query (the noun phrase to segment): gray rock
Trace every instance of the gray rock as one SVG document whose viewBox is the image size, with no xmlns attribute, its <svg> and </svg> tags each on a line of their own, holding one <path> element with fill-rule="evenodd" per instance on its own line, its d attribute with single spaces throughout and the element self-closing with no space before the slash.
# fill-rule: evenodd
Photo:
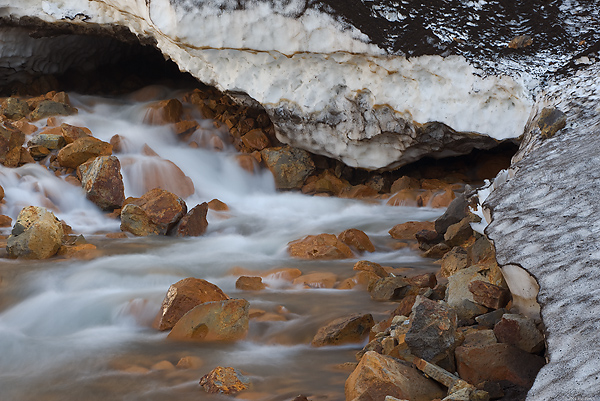
<svg viewBox="0 0 600 401">
<path fill-rule="evenodd" d="M 463 193 L 454 199 L 450 204 L 444 214 L 435 221 L 435 230 L 440 234 L 445 234 L 449 226 L 453 224 L 457 223 L 467 216 L 468 203 L 466 198 Z"/>
<path fill-rule="evenodd" d="M 61 135 L 51 134 L 42 134 L 35 135 L 32 139 L 28 141 L 28 146 L 41 146 L 46 148 L 50 150 L 54 150 L 59 149 L 65 146 L 66 144 L 65 138 Z"/>
<path fill-rule="evenodd" d="M 78 113 L 76 109 L 66 104 L 53 101 L 49 100 L 44 101 L 40 102 L 38 106 L 31 112 L 31 120 L 34 121 L 49 117 L 59 115 L 66 116 Z"/>
<path fill-rule="evenodd" d="M 555 135 L 555 133 L 566 126 L 567 119 L 565 113 L 556 108 L 544 108 L 540 114 L 538 119 L 537 124 L 540 129 L 542 137 L 545 138 L 549 138 Z"/>
<path fill-rule="evenodd" d="M 28 104 L 24 101 L 20 99 L 11 97 L 5 100 L 2 104 L 0 111 L 8 118 L 14 120 L 18 120 L 28 115 L 30 111 Z"/>
<path fill-rule="evenodd" d="M 447 253 L 443 257 L 441 261 L 441 265 L 440 274 L 444 277 L 448 277 L 454 274 L 458 271 L 466 268 L 469 264 L 469 260 L 467 252 L 464 248 L 460 247 L 454 247 Z"/>
<path fill-rule="evenodd" d="M 407 280 L 401 277 L 385 277 L 378 280 L 370 286 L 369 291 L 371 298 L 377 301 L 388 301 L 400 299 L 409 294 L 410 286 Z"/>
<path fill-rule="evenodd" d="M 461 270 L 448 278 L 448 282 L 445 299 L 448 304 L 455 309 L 460 320 L 466 323 L 473 323 L 475 317 L 489 311 L 486 307 L 479 305 L 474 302 L 473 294 L 469 290 L 469 283 L 478 280 L 489 282 L 486 276 L 486 271 L 477 266 L 471 266 L 471 267 Z"/>
<path fill-rule="evenodd" d="M 267 148 L 260 152 L 264 161 L 269 169 L 273 173 L 276 187 L 280 189 L 299 189 L 307 178 L 315 169 L 314 163 L 311 158 L 308 152 L 297 148 L 287 146 L 285 147 Z"/>
</svg>

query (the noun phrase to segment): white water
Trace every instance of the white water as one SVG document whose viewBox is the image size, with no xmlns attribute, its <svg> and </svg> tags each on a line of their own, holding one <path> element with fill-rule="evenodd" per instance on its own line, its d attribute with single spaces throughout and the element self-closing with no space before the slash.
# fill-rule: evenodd
<svg viewBox="0 0 600 401">
<path fill-rule="evenodd" d="M 70 95 L 80 114 L 59 121 L 90 128 L 95 137 L 108 141 L 115 133 L 125 137 L 127 152 L 116 156 L 133 163 L 123 168 L 126 196 L 141 196 L 139 164 L 151 163 L 159 158 L 140 153 L 146 143 L 162 158 L 173 162 L 193 181 L 196 192 L 186 199 L 189 208 L 215 197 L 229 204 L 229 212 L 208 212 L 209 227 L 205 236 L 187 239 L 155 238 L 106 239 L 102 232 L 118 231 L 119 222 L 104 215 L 84 198 L 82 190 L 61 180 L 42 167 L 33 165 L 0 170 L 0 183 L 6 190 L 6 203 L 0 210 L 14 219 L 22 206 L 32 204 L 46 206 L 98 247 L 103 256 L 90 261 L 62 260 L 31 262 L 0 259 L 0 399 L 11 401 L 40 400 L 182 400 L 211 399 L 197 384 L 200 377 L 218 365 L 239 367 L 251 376 L 259 399 L 288 399 L 300 393 L 326 395 L 332 400 L 343 399 L 343 382 L 349 373 L 332 370 L 331 365 L 351 361 L 360 346 L 313 349 L 308 344 L 319 326 L 336 317 L 353 312 L 373 312 L 378 320 L 394 305 L 372 302 L 366 292 L 355 290 L 306 290 L 270 280 L 271 288 L 255 294 L 234 289 L 237 277 L 226 274 L 234 266 L 261 271 L 279 267 L 296 267 L 303 271 L 331 271 L 342 279 L 353 275 L 352 265 L 361 258 L 396 267 L 415 267 L 415 274 L 432 267 L 410 249 L 392 250 L 388 229 L 408 220 L 433 220 L 442 213 L 436 209 L 395 207 L 344 199 L 305 196 L 297 193 L 276 193 L 270 172 L 251 174 L 237 166 L 232 148 L 221 152 L 191 148 L 176 139 L 168 126 L 152 127 L 142 123 L 147 105 L 130 101 Z M 203 278 L 220 286 L 229 296 L 247 298 L 253 307 L 271 311 L 281 304 L 290 311 L 285 322 L 252 322 L 247 340 L 228 345 L 175 343 L 149 327 L 170 284 L 189 276 Z M 378 251 L 352 260 L 325 262 L 296 261 L 287 256 L 286 245 L 289 241 L 320 232 L 338 233 L 349 228 L 362 229 L 371 237 Z M 197 370 L 149 371 L 143 374 L 127 373 L 122 370 L 132 366 L 148 368 L 164 359 L 176 364 L 181 356 L 200 356 L 205 364 Z M 211 134 L 222 135 L 222 131 L 201 122 Z"/>
</svg>

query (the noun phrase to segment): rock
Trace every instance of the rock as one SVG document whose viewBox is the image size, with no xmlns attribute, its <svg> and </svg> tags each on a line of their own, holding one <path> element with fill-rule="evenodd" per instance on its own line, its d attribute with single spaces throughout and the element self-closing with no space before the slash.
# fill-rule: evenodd
<svg viewBox="0 0 600 401">
<path fill-rule="evenodd" d="M 183 216 L 176 226 L 169 233 L 179 237 L 192 236 L 198 236 L 202 235 L 206 232 L 208 224 L 206 217 L 208 209 L 208 204 L 205 202 L 198 204 Z"/>
<path fill-rule="evenodd" d="M 469 260 L 467 252 L 464 248 L 460 247 L 454 247 L 447 253 L 443 257 L 441 261 L 441 267 L 440 272 L 441 276 L 445 277 L 449 277 L 454 274 L 458 271 L 466 268 L 469 264 Z"/>
<path fill-rule="evenodd" d="M 17 98 L 10 97 L 4 100 L 0 108 L 0 113 L 5 115 L 8 118 L 12 120 L 18 120 L 25 117 L 29 114 L 30 110 L 28 104 L 24 101 Z"/>
<path fill-rule="evenodd" d="M 520 35 L 515 37 L 509 42 L 508 47 L 508 48 L 515 49 L 520 49 L 529 46 L 533 43 L 533 40 L 531 36 L 527 35 Z"/>
<path fill-rule="evenodd" d="M 385 269 L 380 265 L 376 263 L 368 261 L 359 261 L 354 264 L 353 270 L 372 272 L 378 276 L 383 278 L 384 277 L 388 277 L 389 275 Z"/>
<path fill-rule="evenodd" d="M 26 135 L 31 135 L 36 131 L 37 131 L 38 127 L 33 124 L 30 124 L 26 118 L 22 118 L 22 119 L 12 122 L 12 125 Z"/>
<path fill-rule="evenodd" d="M 451 202 L 447 209 L 445 213 L 435 221 L 435 231 L 443 235 L 445 234 L 449 226 L 459 222 L 467 216 L 468 204 L 466 197 L 464 195 L 460 195 Z"/>
<path fill-rule="evenodd" d="M 477 316 L 475 319 L 477 323 L 480 327 L 492 329 L 501 319 L 504 314 L 507 313 L 507 309 L 502 308 Z"/>
<path fill-rule="evenodd" d="M 291 242 L 288 245 L 288 253 L 293 257 L 304 259 L 326 260 L 350 258 L 355 257 L 349 247 L 332 234 L 320 234 L 318 235 L 310 235 L 302 239 Z"/>
<path fill-rule="evenodd" d="M 103 210 L 111 211 L 121 207 L 125 201 L 123 179 L 121 173 L 121 166 L 118 158 L 114 156 L 101 156 L 82 164 L 78 166 L 78 176 L 87 198 Z"/>
<path fill-rule="evenodd" d="M 368 290 L 372 299 L 378 301 L 389 301 L 401 299 L 406 296 L 414 292 L 414 288 L 412 288 L 406 279 L 401 277 L 385 277 L 376 281 Z"/>
<path fill-rule="evenodd" d="M 472 219 L 468 216 L 457 223 L 450 225 L 447 229 L 444 235 L 444 239 L 447 245 L 451 247 L 463 245 L 473 234 L 473 231 L 470 225 Z"/>
<path fill-rule="evenodd" d="M 439 243 L 443 240 L 443 236 L 441 236 L 434 230 L 421 230 L 414 234 L 416 239 L 419 243 L 421 248 L 423 249 L 425 245 L 433 245 Z"/>
<path fill-rule="evenodd" d="M 473 298 L 474 302 L 492 309 L 498 309 L 506 306 L 510 299 L 510 292 L 508 289 L 483 281 L 478 280 L 474 281 L 471 281 L 468 286 L 469 291 L 473 294 Z"/>
<path fill-rule="evenodd" d="M 439 365 L 447 370 L 454 371 L 454 362 L 453 353 L 455 349 L 459 344 L 460 337 L 457 332 L 457 327 L 458 321 L 456 312 L 448 305 L 442 301 L 436 302 L 421 296 L 418 296 L 412 310 L 411 326 L 406 335 L 405 340 L 412 354 L 429 362 Z"/>
<path fill-rule="evenodd" d="M 209 341 L 234 341 L 242 339 L 246 336 L 249 326 L 249 302 L 243 299 L 229 299 L 221 301 L 207 302 L 197 305 L 180 318 L 174 326 L 168 336 L 169 339 L 178 340 Z"/>
<path fill-rule="evenodd" d="M 514 346 L 507 344 L 500 343 L 476 347 L 458 347 L 455 352 L 457 365 L 457 370 L 460 377 L 472 384 L 478 384 L 484 381 L 501 381 L 505 380 L 520 386 L 530 388 L 538 372 L 545 363 L 544 358 L 530 354 Z"/>
<path fill-rule="evenodd" d="M 539 118 L 538 116 L 537 124 L 540 129 L 542 138 L 546 139 L 551 137 L 555 135 L 555 133 L 566 126 L 566 114 L 556 108 L 544 108 L 541 112 Z"/>
<path fill-rule="evenodd" d="M 351 277 L 344 280 L 334 287 L 337 289 L 351 289 L 356 287 L 367 288 L 381 277 L 376 274 L 369 271 L 359 271 L 358 273 Z"/>
<path fill-rule="evenodd" d="M 208 209 L 218 211 L 228 211 L 229 209 L 228 205 L 221 201 L 217 199 L 214 199 L 208 202 Z"/>
<path fill-rule="evenodd" d="M 154 364 L 151 366 L 151 370 L 166 371 L 175 369 L 175 366 L 170 362 L 166 360 L 164 360 Z"/>
<path fill-rule="evenodd" d="M 404 316 L 408 317 L 412 313 L 412 309 L 416 301 L 417 295 L 407 295 L 398 302 L 398 306 L 396 308 L 392 313 L 393 316 Z"/>
<path fill-rule="evenodd" d="M 493 330 L 487 329 L 479 330 L 481 329 L 469 329 L 464 335 L 464 340 L 460 346 L 467 347 L 477 347 L 489 345 L 498 343 L 498 342 L 494 333 Z"/>
<path fill-rule="evenodd" d="M 419 189 L 421 188 L 419 180 L 415 178 L 410 177 L 406 176 L 402 176 L 396 180 L 392 183 L 390 193 L 396 193 L 403 190 L 407 189 L 411 190 L 412 189 Z"/>
<path fill-rule="evenodd" d="M 242 375 L 240 371 L 231 367 L 218 367 L 202 377 L 199 383 L 207 393 L 232 394 L 248 389 L 250 387 L 250 383 L 249 379 Z"/>
<path fill-rule="evenodd" d="M 399 240 L 416 240 L 415 234 L 423 230 L 434 230 L 434 222 L 425 222 L 411 221 L 405 223 L 399 224 L 393 227 L 389 232 L 392 238 Z"/>
<path fill-rule="evenodd" d="M 120 229 L 131 233 L 137 236 L 159 235 L 160 231 L 157 225 L 153 223 L 151 219 L 142 208 L 134 204 L 127 204 L 122 209 L 120 215 L 121 220 Z"/>
<path fill-rule="evenodd" d="M 198 128 L 200 128 L 200 124 L 194 120 L 186 120 L 180 121 L 175 123 L 172 128 L 174 132 L 178 139 L 183 141 L 187 141 Z"/>
<path fill-rule="evenodd" d="M 317 176 L 312 176 L 307 179 L 304 186 L 302 188 L 302 192 L 306 194 L 328 194 L 338 196 L 346 188 L 351 186 L 348 181 L 337 177 L 331 170 L 326 170 Z"/>
<path fill-rule="evenodd" d="M 437 284 L 437 280 L 435 274 L 431 273 L 424 273 L 424 274 L 413 276 L 406 279 L 409 284 L 421 288 L 435 288 Z"/>
<path fill-rule="evenodd" d="M 430 201 L 429 202 L 429 206 L 433 208 L 444 208 L 448 207 L 451 202 L 456 198 L 456 196 L 453 190 L 448 188 L 443 191 L 445 192 L 440 192 L 434 193 Z"/>
<path fill-rule="evenodd" d="M 499 322 L 494 326 L 494 333 L 499 342 L 513 345 L 529 353 L 538 353 L 544 349 L 544 336 L 536 326 L 533 320 L 522 315 L 516 314 L 504 314 Z"/>
<path fill-rule="evenodd" d="M 36 108 L 31 112 L 30 117 L 32 121 L 34 121 L 53 116 L 60 115 L 66 116 L 78 113 L 76 109 L 66 104 L 50 100 L 44 100 L 38 104 Z"/>
<path fill-rule="evenodd" d="M 135 232 L 144 232 L 136 229 L 136 221 L 146 223 L 146 218 L 136 209 L 129 208 L 130 205 L 138 206 L 145 214 L 150 223 L 149 227 L 156 226 L 151 231 L 156 231 L 157 234 L 164 235 L 177 224 L 177 222 L 187 213 L 187 207 L 184 200 L 172 193 L 162 189 L 156 188 L 144 194 L 141 198 L 135 198 L 130 201 L 126 200 L 127 205 L 123 209 L 121 213 L 121 230 L 128 231 L 136 235 L 142 235 Z M 126 221 L 123 220 L 125 214 Z"/>
<path fill-rule="evenodd" d="M 39 259 L 46 259 L 56 254 L 61 246 L 64 233 L 62 224 L 52 213 L 41 207 L 29 206 L 22 209 L 18 216 L 14 226 L 12 232 L 7 241 L 7 250 L 8 256 L 12 258 Z"/>
<path fill-rule="evenodd" d="M 141 190 L 147 192 L 153 189 L 158 188 L 171 192 L 183 198 L 186 198 L 195 193 L 195 188 L 192 180 L 174 163 L 168 160 L 156 156 L 150 157 L 145 160 L 140 162 L 142 171 Z"/>
<path fill-rule="evenodd" d="M 478 280 L 489 282 L 486 276 L 486 272 L 478 266 L 471 266 L 471 267 L 461 270 L 448 278 L 448 284 L 446 294 L 446 302 L 455 309 L 460 320 L 468 323 L 472 323 L 474 318 L 479 315 L 486 313 L 488 311 L 486 307 L 476 304 L 474 300 L 473 295 L 469 290 L 469 283 Z"/>
<path fill-rule="evenodd" d="M 279 147 L 263 149 L 260 153 L 265 163 L 274 176 L 275 184 L 278 189 L 299 189 L 310 174 L 314 171 L 315 167 L 309 153 L 303 150 L 287 146 L 285 147 Z"/>
<path fill-rule="evenodd" d="M 396 193 L 385 203 L 389 206 L 405 206 L 414 207 L 419 206 L 417 200 L 420 194 L 420 190 L 407 189 L 403 189 Z"/>
<path fill-rule="evenodd" d="M 339 194 L 339 197 L 343 198 L 356 199 L 366 199 L 373 198 L 378 196 L 378 192 L 371 187 L 363 184 L 352 186 L 347 186 L 342 189 Z"/>
<path fill-rule="evenodd" d="M 35 146 L 41 146 L 46 148 L 52 150 L 60 149 L 66 145 L 66 141 L 62 135 L 54 134 L 48 134 L 42 133 L 33 137 L 28 143 L 28 147 Z"/>
<path fill-rule="evenodd" d="M 59 127 L 61 133 L 67 144 L 72 143 L 81 138 L 91 137 L 91 132 L 88 128 L 74 126 L 64 123 Z"/>
<path fill-rule="evenodd" d="M 344 243 L 353 249 L 360 253 L 367 251 L 368 252 L 374 252 L 375 248 L 368 236 L 363 231 L 356 229 L 349 229 L 344 231 L 337 236 L 338 240 Z"/>
<path fill-rule="evenodd" d="M 187 356 L 181 358 L 176 365 L 176 368 L 181 369 L 196 369 L 200 368 L 203 364 L 203 360 L 199 357 L 193 356 Z"/>
<path fill-rule="evenodd" d="M 112 153 L 112 145 L 92 137 L 84 137 L 78 139 L 64 147 L 58 152 L 57 159 L 59 164 L 64 167 L 75 168 L 92 158 L 100 156 L 110 156 Z"/>
<path fill-rule="evenodd" d="M 161 308 L 154 321 L 153 327 L 158 330 L 167 330 L 172 328 L 175 324 L 183 315 L 196 306 L 205 302 L 226 300 L 230 298 L 217 286 L 203 279 L 191 278 L 186 278 L 170 286 L 162 303 Z"/>
<path fill-rule="evenodd" d="M 337 277 L 334 273 L 326 272 L 316 272 L 303 275 L 293 280 L 292 285 L 302 285 L 309 288 L 333 288 L 337 281 Z"/>
<path fill-rule="evenodd" d="M 468 250 L 469 260 L 474 264 L 493 258 L 495 259 L 495 250 L 493 245 L 486 236 L 480 236 L 475 242 Z"/>
<path fill-rule="evenodd" d="M 17 167 L 20 159 L 20 149 L 25 141 L 25 134 L 16 129 L 8 127 L 0 123 L 0 163 L 7 167 Z"/>
<path fill-rule="evenodd" d="M 262 290 L 266 288 L 265 284 L 262 282 L 262 278 L 260 277 L 240 276 L 235 283 L 236 289 L 247 291 L 258 291 Z"/>
<path fill-rule="evenodd" d="M 0 215 L 0 227 L 11 227 L 12 223 L 12 219 L 8 216 L 4 215 Z M 0 197 L 0 201 L 2 198 L 3 197 Z"/>
<path fill-rule="evenodd" d="M 450 251 L 451 248 L 446 244 L 444 243 L 438 243 L 440 244 L 436 244 L 427 250 L 423 255 L 423 256 L 428 258 L 439 259 L 443 257 L 446 253 Z"/>
<path fill-rule="evenodd" d="M 271 145 L 269 139 L 265 134 L 262 129 L 253 129 L 243 135 L 241 139 L 243 144 L 248 148 L 252 150 L 256 150 L 260 151 L 270 146 Z"/>
<path fill-rule="evenodd" d="M 409 365 L 389 356 L 383 356 L 373 351 L 369 351 L 364 354 L 356 368 L 345 382 L 345 392 L 346 400 L 365 400 L 382 401 L 388 396 L 415 401 L 429 401 L 433 399 L 441 399 L 445 393 L 434 381 L 426 378 L 418 371 Z"/>
<path fill-rule="evenodd" d="M 336 319 L 324 326 L 320 328 L 310 344 L 316 347 L 345 344 L 348 343 L 358 343 L 364 340 L 375 323 L 371 314 L 354 314 L 349 316 L 343 317 Z"/>
<path fill-rule="evenodd" d="M 150 106 L 144 118 L 144 123 L 152 125 L 161 125 L 179 122 L 183 113 L 183 107 L 180 101 L 175 99 L 166 100 L 160 101 L 151 105 Z"/>
</svg>

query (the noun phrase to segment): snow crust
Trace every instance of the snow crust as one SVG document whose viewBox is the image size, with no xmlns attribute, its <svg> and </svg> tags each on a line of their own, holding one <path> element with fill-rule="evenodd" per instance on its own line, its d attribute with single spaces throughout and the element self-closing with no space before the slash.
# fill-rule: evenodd
<svg viewBox="0 0 600 401">
<path fill-rule="evenodd" d="M 449 140 L 422 145 L 415 129 L 421 124 L 434 121 L 443 123 L 459 132 L 473 132 L 499 140 L 518 137 L 522 134 L 532 103 L 527 77 L 485 76 L 460 56 L 424 56 L 408 59 L 402 56 L 385 55 L 382 49 L 366 42 L 367 38 L 355 28 L 336 20 L 329 14 L 312 9 L 304 9 L 304 2 L 254 2 L 240 11 L 229 1 L 208 2 L 155 0 L 104 1 L 61 0 L 51 1 L 25 0 L 16 4 L 8 0 L 0 0 L 0 15 L 36 16 L 48 22 L 65 21 L 80 24 L 114 24 L 126 26 L 141 37 L 153 37 L 163 53 L 201 81 L 225 91 L 244 92 L 264 105 L 277 127 L 280 140 L 311 151 L 339 159 L 352 166 L 374 169 L 405 164 L 430 153 L 446 156 L 441 149 Z M 1 48 L 0 59 L 5 57 Z"/>
</svg>

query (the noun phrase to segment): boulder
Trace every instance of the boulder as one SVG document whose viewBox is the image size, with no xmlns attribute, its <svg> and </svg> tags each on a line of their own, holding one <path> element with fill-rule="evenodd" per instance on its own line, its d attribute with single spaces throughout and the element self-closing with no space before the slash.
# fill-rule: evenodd
<svg viewBox="0 0 600 401">
<path fill-rule="evenodd" d="M 435 224 L 435 231 L 442 235 L 446 233 L 446 231 L 450 225 L 454 224 L 459 222 L 467 216 L 468 206 L 468 202 L 464 194 L 457 197 L 449 204 L 447 209 L 443 215 L 436 219 Z"/>
<path fill-rule="evenodd" d="M 307 179 L 304 186 L 302 188 L 302 192 L 306 194 L 327 194 L 337 196 L 346 188 L 350 186 L 349 182 L 336 176 L 331 170 L 326 170 L 317 176 L 312 176 Z"/>
<path fill-rule="evenodd" d="M 457 331 L 458 318 L 455 311 L 442 301 L 435 302 L 424 297 L 418 296 L 412 310 L 411 326 L 406 335 L 405 340 L 412 354 L 429 362 L 439 365 L 448 370 L 453 371 L 454 363 L 453 353 L 455 349 L 459 344 L 460 337 Z"/>
<path fill-rule="evenodd" d="M 75 168 L 92 158 L 100 156 L 110 156 L 112 153 L 112 145 L 109 144 L 93 137 L 82 137 L 67 145 L 58 152 L 57 159 L 59 164 L 64 167 Z"/>
<path fill-rule="evenodd" d="M 50 134 L 42 133 L 35 136 L 30 140 L 29 140 L 27 145 L 30 147 L 35 146 L 41 146 L 46 148 L 50 150 L 55 150 L 60 149 L 66 145 L 66 142 L 63 136 L 58 134 Z"/>
<path fill-rule="evenodd" d="M 469 264 L 469 260 L 467 252 L 464 248 L 460 247 L 454 247 L 442 257 L 440 273 L 442 277 L 449 277 L 454 274 L 458 271 L 466 268 Z"/>
<path fill-rule="evenodd" d="M 77 172 L 87 198 L 103 210 L 111 211 L 115 209 L 120 208 L 125 200 L 123 179 L 121 173 L 121 166 L 118 158 L 114 156 L 101 156 L 79 165 Z"/>
<path fill-rule="evenodd" d="M 266 288 L 265 284 L 262 281 L 262 277 L 240 276 L 235 283 L 236 289 L 247 291 L 257 291 L 262 290 Z"/>
<path fill-rule="evenodd" d="M 264 162 L 272 173 L 275 180 L 275 184 L 278 189 L 299 189 L 307 178 L 315 169 L 314 163 L 311 158 L 308 152 L 297 148 L 287 146 L 285 147 L 279 147 L 263 149 L 260 153 Z"/>
<path fill-rule="evenodd" d="M 505 307 L 510 299 L 510 291 L 506 288 L 501 287 L 481 280 L 470 281 L 468 288 L 473 295 L 473 299 L 475 303 L 479 304 L 492 309 L 497 309 Z"/>
<path fill-rule="evenodd" d="M 428 205 L 433 208 L 444 208 L 448 207 L 451 202 L 457 197 L 454 192 L 451 188 L 447 188 L 442 192 L 437 192 L 433 194 L 430 200 Z"/>
<path fill-rule="evenodd" d="M 30 119 L 34 121 L 53 116 L 60 115 L 66 116 L 78 113 L 77 112 L 77 109 L 70 106 L 64 103 L 54 101 L 50 100 L 44 100 L 37 105 L 30 115 Z"/>
<path fill-rule="evenodd" d="M 375 248 L 368 236 L 363 231 L 356 229 L 349 229 L 344 231 L 337 236 L 338 240 L 344 243 L 353 249 L 360 253 L 367 251 L 368 252 L 374 252 Z"/>
<path fill-rule="evenodd" d="M 178 340 L 209 341 L 234 341 L 242 339 L 246 336 L 249 326 L 249 302 L 243 299 L 228 299 L 228 300 L 208 302 L 197 305 L 180 318 L 174 326 L 168 336 L 169 339 Z"/>
<path fill-rule="evenodd" d="M 486 236 L 482 236 L 477 239 L 473 245 L 469 248 L 468 253 L 471 263 L 476 264 L 480 262 L 485 261 L 491 258 L 495 258 L 495 249 L 493 245 Z"/>
<path fill-rule="evenodd" d="M 202 388 L 208 393 L 230 394 L 234 394 L 250 387 L 250 381 L 239 371 L 231 367 L 218 367 L 202 377 L 199 383 Z"/>
<path fill-rule="evenodd" d="M 372 299 L 378 301 L 387 301 L 398 300 L 408 295 L 412 294 L 414 295 L 415 290 L 404 277 L 385 277 L 378 280 L 369 287 L 369 292 Z"/>
<path fill-rule="evenodd" d="M 181 119 L 183 112 L 183 106 L 179 100 L 175 99 L 170 99 L 157 102 L 149 106 L 149 107 L 144 118 L 144 123 L 155 125 L 161 125 L 179 122 Z"/>
<path fill-rule="evenodd" d="M 13 227 L 12 232 L 7 241 L 7 250 L 8 256 L 12 258 L 39 259 L 46 259 L 56 254 L 61 246 L 64 233 L 62 224 L 52 213 L 41 207 L 29 206 L 21 210 Z"/>
<path fill-rule="evenodd" d="M 350 258 L 354 257 L 353 253 L 347 245 L 341 241 L 333 234 L 320 234 L 318 235 L 309 235 L 302 239 L 291 242 L 288 245 L 288 252 L 290 256 L 303 259 L 328 260 Z"/>
<path fill-rule="evenodd" d="M 539 356 L 530 354 L 510 344 L 498 343 L 475 347 L 458 347 L 455 351 L 457 367 L 457 372 L 462 379 L 476 385 L 485 381 L 501 381 L 505 380 L 519 386 L 530 388 L 539 371 L 545 363 L 545 359 Z"/>
<path fill-rule="evenodd" d="M 178 237 L 193 236 L 198 236 L 203 235 L 206 231 L 208 224 L 206 217 L 208 209 L 208 204 L 204 201 L 202 204 L 198 204 L 193 208 L 184 216 L 180 220 L 170 233 Z"/>
<path fill-rule="evenodd" d="M 253 129 L 243 135 L 241 139 L 243 144 L 250 150 L 256 150 L 260 151 L 270 146 L 271 145 L 269 139 L 262 129 Z"/>
<path fill-rule="evenodd" d="M 177 224 L 187 211 L 187 207 L 184 200 L 172 193 L 162 189 L 156 188 L 144 194 L 141 198 L 135 198 L 126 200 L 127 205 L 123 209 L 121 213 L 121 230 L 128 231 L 136 235 L 144 235 L 135 233 L 141 231 L 136 229 L 137 221 L 145 223 L 147 218 L 150 227 L 155 227 L 151 232 L 156 231 L 157 234 L 164 235 Z M 130 205 L 138 206 L 144 213 L 146 217 L 137 209 L 129 208 Z M 122 220 L 126 216 L 126 221 Z"/>
<path fill-rule="evenodd" d="M 371 272 L 382 278 L 384 277 L 388 277 L 389 275 L 385 269 L 380 265 L 376 263 L 368 261 L 363 260 L 355 263 L 352 270 Z"/>
<path fill-rule="evenodd" d="M 473 234 L 473 231 L 470 225 L 472 220 L 470 216 L 467 216 L 457 223 L 450 225 L 447 229 L 444 235 L 444 239 L 447 245 L 451 247 L 463 245 Z"/>
<path fill-rule="evenodd" d="M 415 234 L 423 230 L 434 230 L 434 222 L 426 222 L 410 221 L 405 223 L 399 224 L 393 227 L 389 232 L 392 238 L 399 240 L 416 240 Z"/>
<path fill-rule="evenodd" d="M 356 199 L 366 199 L 373 198 L 378 196 L 378 192 L 371 187 L 363 184 L 358 184 L 360 185 L 348 186 L 344 187 L 339 193 L 339 197 L 343 198 Z"/>
<path fill-rule="evenodd" d="M 0 163 L 7 167 L 17 167 L 20 159 L 20 150 L 25 141 L 25 134 L 18 130 L 0 123 Z"/>
<path fill-rule="evenodd" d="M 396 193 L 403 190 L 407 189 L 412 190 L 421 188 L 419 180 L 415 178 L 407 176 L 402 176 L 396 180 L 392 183 L 390 193 Z"/>
<path fill-rule="evenodd" d="M 162 303 L 161 308 L 154 321 L 153 327 L 159 330 L 167 330 L 172 328 L 175 324 L 183 315 L 196 306 L 205 302 L 226 300 L 230 298 L 217 286 L 203 279 L 191 278 L 186 278 L 170 286 Z"/>
<path fill-rule="evenodd" d="M 137 184 L 142 192 L 147 192 L 153 189 L 158 188 L 171 192 L 183 198 L 186 198 L 195 193 L 195 188 L 192 180 L 174 163 L 169 160 L 163 159 L 157 156 L 151 156 L 141 160 L 137 159 L 133 165 L 128 161 L 123 163 L 126 168 L 133 168 L 129 166 L 135 166 L 137 175 L 141 176 Z"/>
<path fill-rule="evenodd" d="M 357 286 L 366 289 L 381 277 L 376 274 L 369 271 L 360 271 L 353 276 L 343 280 L 339 284 L 334 287 L 337 289 L 351 289 L 357 287 Z"/>
<path fill-rule="evenodd" d="M 121 220 L 120 229 L 131 233 L 137 236 L 142 236 L 159 235 L 160 231 L 157 225 L 153 223 L 153 222 L 144 209 L 134 204 L 127 204 L 121 209 L 120 218 Z"/>
<path fill-rule="evenodd" d="M 68 144 L 72 143 L 81 138 L 91 137 L 91 131 L 84 127 L 80 127 L 74 126 L 64 123 L 59 126 L 61 135 L 62 135 L 66 142 Z"/>
<path fill-rule="evenodd" d="M 499 322 L 494 326 L 494 333 L 499 342 L 513 345 L 529 353 L 538 353 L 544 349 L 544 336 L 536 326 L 534 320 L 519 314 L 504 314 Z"/>
<path fill-rule="evenodd" d="M 432 380 L 426 378 L 417 370 L 408 364 L 391 357 L 381 355 L 373 351 L 369 351 L 364 354 L 356 368 L 345 382 L 345 395 L 347 401 L 360 400 L 384 401 L 387 396 L 414 401 L 429 401 L 433 399 L 440 399 L 444 397 L 445 393 L 439 385 Z"/>
<path fill-rule="evenodd" d="M 371 314 L 355 314 L 348 316 L 336 319 L 319 329 L 317 333 L 312 340 L 311 344 L 316 347 L 335 345 L 339 345 L 349 343 L 357 343 L 361 342 L 368 336 L 370 331 L 374 324 L 373 318 Z"/>
<path fill-rule="evenodd" d="M 11 97 L 4 100 L 1 105 L 0 109 L 0 113 L 12 120 L 18 120 L 25 117 L 29 114 L 30 110 L 28 104 L 24 101 L 17 98 Z"/>
</svg>

